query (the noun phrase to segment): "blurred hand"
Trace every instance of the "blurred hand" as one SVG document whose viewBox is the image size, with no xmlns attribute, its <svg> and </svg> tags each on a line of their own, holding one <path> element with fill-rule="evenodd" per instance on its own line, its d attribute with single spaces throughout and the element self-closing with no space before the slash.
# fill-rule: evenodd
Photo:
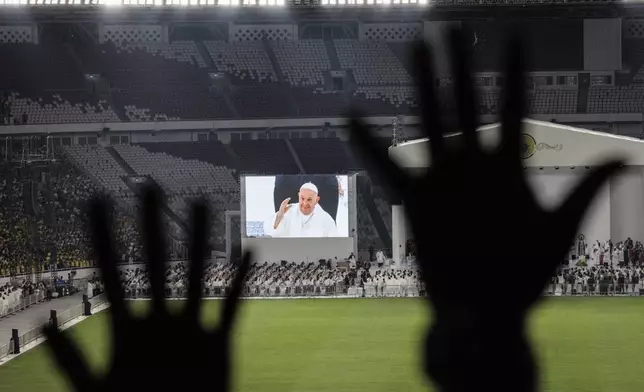
<svg viewBox="0 0 644 392">
<path fill-rule="evenodd" d="M 219 326 L 213 331 L 206 331 L 200 325 L 199 313 L 206 244 L 208 233 L 208 209 L 206 203 L 198 203 L 193 207 L 189 276 L 188 299 L 184 310 L 176 314 L 170 314 L 165 305 L 164 297 L 166 250 L 160 213 L 161 203 L 161 194 L 151 188 L 144 191 L 143 222 L 143 233 L 148 259 L 148 269 L 152 294 L 151 313 L 145 317 L 136 317 L 125 307 L 122 288 L 119 282 L 107 211 L 107 202 L 95 199 L 91 204 L 90 212 L 93 240 L 108 298 L 111 304 L 111 329 L 113 341 L 112 362 L 105 376 L 100 377 L 91 373 L 87 364 L 67 334 L 52 328 L 44 329 L 58 365 L 67 373 L 75 390 L 96 392 L 105 391 L 148 391 L 152 392 L 190 390 L 206 387 L 214 391 L 230 391 L 230 336 L 243 282 L 249 267 L 250 256 L 246 254 L 234 280 L 230 294 L 223 304 Z"/>
<path fill-rule="evenodd" d="M 510 46 L 505 76 L 506 88 L 502 113 L 501 144 L 493 151 L 482 150 L 477 137 L 477 96 L 470 72 L 470 63 L 460 31 L 451 33 L 451 50 L 459 135 L 445 139 L 446 130 L 441 117 L 434 89 L 434 79 L 428 46 L 420 43 L 415 53 L 416 78 L 423 129 L 430 141 L 427 145 L 432 167 L 419 176 L 410 175 L 394 163 L 382 152 L 364 124 L 354 116 L 352 120 L 352 142 L 363 154 L 368 165 L 401 197 L 416 240 L 420 265 L 433 311 L 433 324 L 428 335 L 425 362 L 426 370 L 444 391 L 483 389 L 517 391 L 531 390 L 535 384 L 535 366 L 524 334 L 524 320 L 528 310 L 540 297 L 550 276 L 566 255 L 586 210 L 599 189 L 621 165 L 615 161 L 596 166 L 580 183 L 557 210 L 547 212 L 537 203 L 526 180 L 520 153 L 522 146 L 522 120 L 525 109 L 524 83 L 521 44 L 517 39 Z"/>
</svg>

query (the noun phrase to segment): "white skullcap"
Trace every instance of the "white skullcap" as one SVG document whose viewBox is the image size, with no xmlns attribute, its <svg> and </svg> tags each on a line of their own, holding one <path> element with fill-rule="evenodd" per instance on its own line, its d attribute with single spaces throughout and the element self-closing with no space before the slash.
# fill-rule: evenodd
<svg viewBox="0 0 644 392">
<path fill-rule="evenodd" d="M 300 187 L 300 191 L 304 189 L 310 190 L 318 194 L 318 189 L 313 183 L 309 182 L 307 182 Z"/>
</svg>

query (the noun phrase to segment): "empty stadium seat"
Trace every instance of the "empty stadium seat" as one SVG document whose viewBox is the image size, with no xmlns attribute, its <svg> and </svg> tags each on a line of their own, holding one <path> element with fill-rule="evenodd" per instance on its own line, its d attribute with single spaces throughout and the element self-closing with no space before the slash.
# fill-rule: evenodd
<svg viewBox="0 0 644 392">
<path fill-rule="evenodd" d="M 327 71 L 331 68 L 331 64 L 328 58 L 324 41 L 309 39 L 311 40 L 287 41 L 272 41 L 272 47 L 282 72 L 286 77 L 288 82 L 297 86 L 313 86 L 323 84 L 324 80 L 323 72 Z"/>
<path fill-rule="evenodd" d="M 273 69 L 269 58 L 263 46 L 262 42 L 258 41 L 243 42 L 205 41 L 204 44 L 216 66 L 218 71 L 226 73 L 234 77 L 237 81 L 256 82 L 276 82 L 277 78 Z"/>
</svg>

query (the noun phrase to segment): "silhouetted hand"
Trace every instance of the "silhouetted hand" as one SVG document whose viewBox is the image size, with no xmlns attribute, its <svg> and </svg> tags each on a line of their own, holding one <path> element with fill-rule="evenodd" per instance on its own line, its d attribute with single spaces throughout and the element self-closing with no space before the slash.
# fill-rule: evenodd
<svg viewBox="0 0 644 392">
<path fill-rule="evenodd" d="M 188 300 L 184 310 L 177 314 L 170 314 L 165 305 L 164 294 L 166 250 L 160 214 L 161 195 L 152 188 L 145 191 L 143 210 L 143 233 L 148 259 L 148 269 L 152 294 L 152 312 L 144 318 L 133 316 L 124 304 L 123 289 L 119 283 L 105 201 L 96 200 L 91 203 L 90 212 L 95 249 L 101 269 L 107 295 L 111 305 L 111 325 L 113 340 L 112 363 L 106 375 L 100 377 L 92 374 L 76 347 L 65 334 L 51 328 L 45 330 L 57 362 L 68 375 L 76 390 L 96 392 L 105 391 L 151 391 L 186 391 L 204 387 L 210 391 L 228 391 L 230 387 L 230 335 L 244 279 L 248 271 L 250 256 L 246 254 L 236 276 L 229 296 L 223 303 L 220 324 L 214 331 L 206 331 L 200 325 L 199 313 L 206 242 L 208 235 L 208 209 L 206 203 L 197 203 L 193 209 L 190 255 Z"/>
<path fill-rule="evenodd" d="M 508 55 L 505 100 L 502 112 L 501 144 L 492 152 L 480 147 L 477 135 L 476 95 L 470 72 L 470 66 L 460 31 L 450 35 L 458 125 L 461 135 L 447 138 L 433 86 L 434 79 L 428 46 L 419 43 L 415 56 L 417 85 L 423 129 L 427 133 L 431 167 L 425 174 L 414 176 L 399 167 L 380 151 L 365 125 L 354 116 L 351 137 L 356 149 L 362 151 L 367 162 L 402 199 L 416 240 L 419 262 L 433 310 L 433 324 L 426 340 L 425 369 L 444 391 L 494 390 L 518 392 L 532 390 L 536 384 L 534 361 L 524 334 L 524 322 L 528 309 L 538 300 L 557 265 L 563 261 L 588 206 L 599 189 L 621 165 L 615 161 L 595 167 L 574 190 L 558 210 L 546 211 L 536 201 L 527 183 L 521 160 L 522 135 L 521 131 L 525 102 L 521 46 L 518 40 L 512 43 Z"/>
</svg>

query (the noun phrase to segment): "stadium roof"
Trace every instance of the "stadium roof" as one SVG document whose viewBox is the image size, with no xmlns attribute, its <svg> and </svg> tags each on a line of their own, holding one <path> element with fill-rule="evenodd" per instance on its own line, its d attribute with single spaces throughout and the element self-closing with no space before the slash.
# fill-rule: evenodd
<svg viewBox="0 0 644 392">
<path fill-rule="evenodd" d="M 415 22 L 426 20 L 456 20 L 486 17 L 586 17 L 591 18 L 618 17 L 623 9 L 620 0 L 527 0 L 517 4 L 510 2 L 497 2 L 490 4 L 474 0 L 345 0 L 141 0 L 0 0 L 0 23 L 49 22 L 53 19 L 58 22 L 101 20 L 108 23 L 137 22 L 145 21 L 149 23 L 157 22 L 208 23 L 237 21 L 244 22 L 284 23 L 293 21 L 306 22 L 404 21 Z M 630 7 L 627 15 L 632 17 L 644 9 L 638 4 Z"/>
<path fill-rule="evenodd" d="M 644 141 L 638 139 L 593 131 L 547 122 L 525 119 L 524 124 L 522 157 L 527 167 L 555 167 L 592 166 L 608 158 L 618 157 L 625 158 L 629 166 L 644 166 Z M 428 166 L 430 156 L 428 146 L 429 140 L 425 138 L 403 143 L 395 147 L 390 147 L 389 154 L 401 166 L 409 168 L 423 168 Z M 498 145 L 501 124 L 498 123 L 478 128 L 479 139 L 484 147 L 491 149 Z M 448 146 L 459 142 L 461 133 L 446 136 L 455 143 L 448 142 Z"/>
</svg>

